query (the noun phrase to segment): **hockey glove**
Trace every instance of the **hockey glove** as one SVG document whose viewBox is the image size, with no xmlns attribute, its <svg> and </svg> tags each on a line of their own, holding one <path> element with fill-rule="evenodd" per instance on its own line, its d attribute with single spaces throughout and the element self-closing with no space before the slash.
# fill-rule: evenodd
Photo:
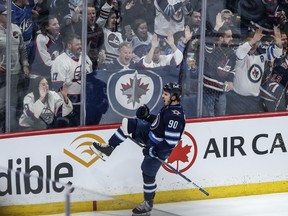
<svg viewBox="0 0 288 216">
<path fill-rule="evenodd" d="M 155 149 L 155 146 L 153 146 L 149 148 L 144 148 L 143 150 L 143 154 L 144 156 L 148 155 L 152 158 L 154 158 L 158 157 L 158 155 Z"/>
<path fill-rule="evenodd" d="M 136 114 L 137 118 L 142 119 L 147 119 L 150 115 L 150 111 L 146 104 L 143 104 L 145 105 L 139 107 L 136 112 Z"/>
</svg>

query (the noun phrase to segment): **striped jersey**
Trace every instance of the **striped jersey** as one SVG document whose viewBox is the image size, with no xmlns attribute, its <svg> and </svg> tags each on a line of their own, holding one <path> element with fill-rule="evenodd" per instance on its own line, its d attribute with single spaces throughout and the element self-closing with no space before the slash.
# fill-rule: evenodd
<svg viewBox="0 0 288 216">
<path fill-rule="evenodd" d="M 64 84 L 68 85 L 68 96 L 71 101 L 73 105 L 80 104 L 81 84 L 81 54 L 79 58 L 80 59 L 73 59 L 64 52 L 56 58 L 52 65 L 51 72 L 52 86 L 53 90 L 57 92 L 59 89 Z M 92 63 L 89 57 L 87 55 L 86 58 L 86 72 L 87 74 L 92 72 Z"/>
<path fill-rule="evenodd" d="M 183 109 L 183 107 L 179 104 L 180 105 L 167 106 L 163 107 L 160 111 L 151 125 L 149 135 L 150 140 L 154 142 L 156 145 L 163 141 L 166 142 L 167 149 L 170 149 L 175 147 L 180 140 L 185 127 L 185 115 Z"/>
</svg>

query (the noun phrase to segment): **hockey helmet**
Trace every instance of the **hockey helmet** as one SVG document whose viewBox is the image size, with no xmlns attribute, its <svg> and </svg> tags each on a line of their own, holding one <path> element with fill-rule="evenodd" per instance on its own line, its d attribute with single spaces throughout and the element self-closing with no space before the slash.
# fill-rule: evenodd
<svg viewBox="0 0 288 216">
<path fill-rule="evenodd" d="M 166 84 L 165 84 L 163 88 L 164 91 L 170 93 L 171 97 L 174 96 L 177 98 L 175 99 L 179 101 L 181 99 L 182 89 L 181 85 L 176 82 L 171 82 Z"/>
</svg>

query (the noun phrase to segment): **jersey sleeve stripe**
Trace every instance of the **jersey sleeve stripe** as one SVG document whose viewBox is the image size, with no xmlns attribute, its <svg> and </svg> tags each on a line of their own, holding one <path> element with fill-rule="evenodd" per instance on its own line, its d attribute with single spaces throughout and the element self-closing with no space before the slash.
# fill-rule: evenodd
<svg viewBox="0 0 288 216">
<path fill-rule="evenodd" d="M 181 134 L 180 132 L 175 132 L 165 131 L 165 137 L 179 138 Z"/>
<path fill-rule="evenodd" d="M 126 136 L 125 138 L 122 134 L 117 131 L 116 132 L 115 134 L 122 142 L 126 140 Z"/>
<path fill-rule="evenodd" d="M 149 133 L 149 137 L 151 141 L 152 141 L 156 144 L 157 144 L 165 139 L 161 138 L 159 138 L 154 135 L 153 132 L 150 131 Z"/>
</svg>

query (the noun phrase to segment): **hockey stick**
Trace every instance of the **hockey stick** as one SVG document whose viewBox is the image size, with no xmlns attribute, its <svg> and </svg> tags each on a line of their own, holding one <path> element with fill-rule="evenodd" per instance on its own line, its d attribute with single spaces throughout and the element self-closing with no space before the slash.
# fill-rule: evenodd
<svg viewBox="0 0 288 216">
<path fill-rule="evenodd" d="M 191 183 L 198 189 L 207 196 L 209 196 L 209 193 L 195 183 L 191 181 L 191 180 L 176 169 L 172 166 L 160 158 L 159 157 L 155 157 L 155 158 L 166 166 L 170 168 L 172 170 L 177 174 L 183 178 L 190 183 Z M 141 143 L 140 143 L 130 136 L 128 134 L 127 138 L 128 138 L 133 142 L 142 148 L 145 148 L 145 145 Z"/>
</svg>

